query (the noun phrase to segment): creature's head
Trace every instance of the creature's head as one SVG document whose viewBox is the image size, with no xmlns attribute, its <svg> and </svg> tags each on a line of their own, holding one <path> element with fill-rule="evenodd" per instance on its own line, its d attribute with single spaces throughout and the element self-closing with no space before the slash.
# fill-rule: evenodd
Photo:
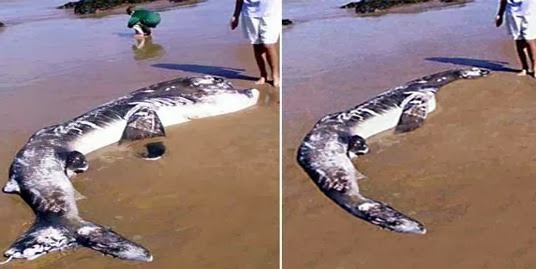
<svg viewBox="0 0 536 269">
<path fill-rule="evenodd" d="M 356 135 L 351 137 L 348 142 L 348 154 L 350 158 L 354 158 L 358 156 L 363 155 L 369 152 L 369 147 L 366 142 L 366 141 L 363 137 L 359 136 Z"/>
<path fill-rule="evenodd" d="M 68 153 L 66 157 L 65 172 L 68 176 L 70 176 L 84 172 L 88 169 L 88 163 L 86 157 L 81 153 L 77 151 L 73 151 Z"/>
<path fill-rule="evenodd" d="M 476 78 L 483 77 L 487 76 L 490 72 L 489 70 L 478 68 L 474 67 L 474 68 L 467 69 L 463 69 L 459 71 L 460 73 L 460 77 L 466 79 L 471 79 Z"/>
</svg>

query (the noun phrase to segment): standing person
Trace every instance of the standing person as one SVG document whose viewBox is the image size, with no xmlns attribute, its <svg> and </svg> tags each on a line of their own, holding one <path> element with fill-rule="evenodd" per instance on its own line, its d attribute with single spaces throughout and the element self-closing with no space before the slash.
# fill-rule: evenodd
<svg viewBox="0 0 536 269">
<path fill-rule="evenodd" d="M 136 9 L 135 6 L 130 6 L 126 9 L 126 13 L 131 16 L 128 22 L 128 28 L 133 28 L 135 31 L 137 37 L 143 37 L 150 36 L 152 33 L 150 28 L 155 28 L 161 21 L 159 13 L 152 11 L 144 9 Z"/>
<path fill-rule="evenodd" d="M 278 87 L 280 82 L 279 67 L 279 58 L 276 44 L 279 38 L 281 26 L 281 0 L 236 0 L 235 9 L 229 25 L 233 31 L 238 25 L 240 20 L 242 20 L 242 27 L 245 35 L 253 46 L 255 59 L 260 72 L 260 77 L 255 84 L 263 84 L 267 82 L 268 78 L 268 74 L 264 59 L 266 59 L 271 70 L 274 86 Z"/>
<path fill-rule="evenodd" d="M 512 35 L 514 39 L 518 56 L 522 66 L 522 70 L 517 74 L 522 76 L 526 75 L 530 75 L 534 77 L 534 70 L 536 63 L 536 0 L 500 0 L 498 13 L 496 17 L 496 26 L 498 27 L 502 25 L 504 16 L 506 19 L 506 26 L 510 35 Z"/>
</svg>

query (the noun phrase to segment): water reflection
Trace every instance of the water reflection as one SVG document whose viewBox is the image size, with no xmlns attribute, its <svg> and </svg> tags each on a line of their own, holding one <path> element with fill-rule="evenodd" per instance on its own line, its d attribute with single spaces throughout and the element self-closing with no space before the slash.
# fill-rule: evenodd
<svg viewBox="0 0 536 269">
<path fill-rule="evenodd" d="M 151 37 L 145 38 L 135 38 L 135 44 L 132 45 L 132 49 L 134 53 L 134 60 L 144 60 L 154 58 L 159 58 L 165 54 L 165 50 L 160 44 L 154 43 Z"/>
</svg>

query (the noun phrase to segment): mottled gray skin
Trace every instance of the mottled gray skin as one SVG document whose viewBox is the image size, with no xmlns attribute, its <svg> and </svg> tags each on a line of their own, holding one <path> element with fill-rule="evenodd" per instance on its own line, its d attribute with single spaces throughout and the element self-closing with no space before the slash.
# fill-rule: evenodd
<svg viewBox="0 0 536 269">
<path fill-rule="evenodd" d="M 63 124 L 47 127 L 35 133 L 17 154 L 10 168 L 9 180 L 3 190 L 7 193 L 16 193 L 29 205 L 36 215 L 36 221 L 29 231 L 19 237 L 4 255 L 9 258 L 22 259 L 34 259 L 49 252 L 79 246 L 85 246 L 117 258 L 141 261 L 151 261 L 152 257 L 147 249 L 126 239 L 109 229 L 80 218 L 75 197 L 76 192 L 70 180 L 70 175 L 87 170 L 87 162 L 83 154 L 93 150 L 86 147 L 84 143 L 101 143 L 96 141 L 84 141 L 98 132 L 104 132 L 103 138 L 113 134 L 119 139 L 130 117 L 137 116 L 139 126 L 148 126 L 146 130 L 140 130 L 141 136 L 147 131 L 149 137 L 159 132 L 150 128 L 154 122 L 161 123 L 156 115 L 179 113 L 177 123 L 168 116 L 167 125 L 183 122 L 191 119 L 237 111 L 255 103 L 259 93 L 255 90 L 238 91 L 229 83 L 220 78 L 206 77 L 199 78 L 182 78 L 160 83 L 135 91 L 128 95 L 117 99 Z M 237 102 L 241 107 L 225 107 L 228 100 Z M 155 116 L 150 121 L 144 122 L 143 115 Z M 181 110 L 169 110 L 170 107 L 176 108 L 185 107 Z M 86 152 L 79 152 L 82 147 Z M 112 140 L 103 142 L 109 144 Z"/>
<path fill-rule="evenodd" d="M 306 135 L 298 149 L 297 160 L 300 165 L 320 189 L 325 194 L 336 203 L 352 215 L 385 229 L 398 232 L 423 234 L 427 231 L 421 223 L 401 213 L 384 203 L 364 197 L 360 192 L 357 183 L 359 179 L 366 178 L 353 166 L 352 159 L 369 151 L 365 138 L 394 127 L 400 131 L 410 131 L 421 125 L 427 115 L 435 106 L 434 96 L 441 87 L 459 79 L 466 79 L 486 76 L 490 71 L 473 68 L 462 70 L 450 70 L 414 80 L 403 86 L 392 89 L 351 109 L 344 111 L 327 115 L 317 122 L 311 131 Z"/>
</svg>

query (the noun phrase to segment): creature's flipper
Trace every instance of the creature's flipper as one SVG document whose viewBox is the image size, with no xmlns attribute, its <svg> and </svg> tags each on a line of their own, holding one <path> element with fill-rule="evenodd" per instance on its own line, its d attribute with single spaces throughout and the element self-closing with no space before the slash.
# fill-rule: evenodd
<svg viewBox="0 0 536 269">
<path fill-rule="evenodd" d="M 81 153 L 77 151 L 74 151 L 67 153 L 66 159 L 66 163 L 65 172 L 68 177 L 84 172 L 88 169 L 88 162 L 85 156 Z"/>
<path fill-rule="evenodd" d="M 81 200 L 88 198 L 86 197 L 85 196 L 75 189 L 74 192 L 75 200 L 78 200 L 76 201 Z"/>
<path fill-rule="evenodd" d="M 21 167 L 17 165 L 16 166 L 15 162 L 10 166 L 9 173 L 9 179 L 1 190 L 5 193 L 14 194 L 20 194 L 21 189 L 16 179 L 17 178 L 17 174 L 20 174 L 16 171 Z"/>
<path fill-rule="evenodd" d="M 165 137 L 165 132 L 164 127 L 155 111 L 147 107 L 143 107 L 135 111 L 128 119 L 127 125 L 124 131 L 120 142 L 131 140 L 137 140 L 156 137 Z M 146 144 L 146 152 L 140 154 L 143 159 L 150 160 L 158 160 L 165 152 L 165 145 L 161 142 L 155 142 Z"/>
<path fill-rule="evenodd" d="M 129 240 L 120 235 L 108 228 L 89 222 L 83 222 L 83 226 L 76 231 L 77 237 L 77 242 L 82 246 L 87 247 L 113 257 L 128 260 L 136 261 L 151 262 L 153 258 L 149 251 L 140 245 Z"/>
<path fill-rule="evenodd" d="M 155 111 L 148 107 L 143 107 L 134 111 L 128 118 L 126 127 L 124 131 L 120 142 L 127 141 L 138 140 L 155 137 L 160 137 L 165 136 L 165 132 L 164 127 Z"/>
<path fill-rule="evenodd" d="M 424 122 L 429 112 L 435 108 L 435 98 L 433 93 L 429 93 L 427 94 L 423 94 L 417 95 L 413 97 L 405 103 L 402 114 L 396 127 L 395 128 L 395 132 L 408 132 L 416 129 L 421 126 Z"/>
<path fill-rule="evenodd" d="M 47 253 L 55 251 L 63 250 L 68 248 L 77 246 L 76 240 L 75 236 L 71 233 L 67 227 L 59 224 L 54 225 L 40 221 L 36 221 L 30 229 L 19 237 L 3 255 L 9 259 L 22 259 L 33 260 Z"/>
</svg>

